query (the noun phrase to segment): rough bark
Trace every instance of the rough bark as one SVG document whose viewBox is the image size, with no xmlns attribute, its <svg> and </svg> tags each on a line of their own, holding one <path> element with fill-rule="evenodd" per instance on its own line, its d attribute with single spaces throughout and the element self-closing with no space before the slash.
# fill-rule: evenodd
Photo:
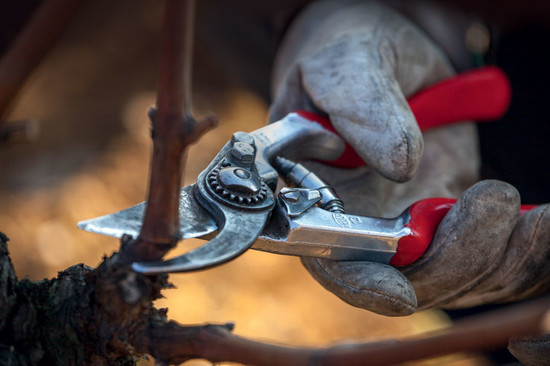
<svg viewBox="0 0 550 366">
<path fill-rule="evenodd" d="M 388 365 L 456 352 L 489 349 L 504 345 L 511 336 L 530 334 L 540 330 L 549 306 L 549 299 L 544 299 L 504 311 L 471 319 L 448 330 L 405 340 L 343 345 L 320 349 L 289 347 L 268 344 L 242 338 L 232 334 L 233 324 L 193 326 L 184 326 L 166 319 L 167 309 L 156 309 L 152 302 L 159 297 L 161 290 L 169 286 L 166 276 L 144 276 L 134 272 L 121 260 L 119 252 L 104 258 L 103 262 L 95 269 L 79 264 L 60 272 L 57 278 L 35 282 L 25 280 L 17 281 L 7 248 L 7 237 L 0 233 L 0 363 L 11 365 L 134 365 L 143 354 L 150 354 L 161 364 L 179 364 L 194 358 L 203 358 L 215 362 L 225 361 L 256 365 L 361 365 L 365 364 Z"/>
<path fill-rule="evenodd" d="M 17 279 L 8 253 L 6 236 L 2 235 L 0 242 L 0 358 L 3 364 L 18 365 L 50 365 L 54 364 L 73 365 L 91 364 L 98 365 L 132 365 L 140 355 L 133 345 L 141 343 L 136 339 L 146 335 L 145 329 L 153 323 L 165 321 L 165 311 L 156 309 L 152 305 L 152 301 L 160 296 L 160 290 L 168 285 L 165 277 L 146 277 L 138 275 L 127 267 L 119 265 L 116 254 L 105 258 L 99 267 L 95 270 L 82 264 L 75 265 L 59 273 L 57 278 L 35 282 Z"/>
</svg>

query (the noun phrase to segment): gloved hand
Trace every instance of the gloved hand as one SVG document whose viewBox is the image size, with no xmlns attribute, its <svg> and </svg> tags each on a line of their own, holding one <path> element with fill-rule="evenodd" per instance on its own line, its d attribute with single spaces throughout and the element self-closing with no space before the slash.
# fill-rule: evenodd
<svg viewBox="0 0 550 366">
<path fill-rule="evenodd" d="M 385 315 L 408 315 L 418 308 L 439 307 L 467 307 L 490 302 L 513 301 L 547 291 L 549 270 L 545 263 L 550 254 L 550 214 L 547 206 L 539 207 L 518 219 L 520 196 L 511 185 L 496 181 L 481 182 L 463 191 L 478 180 L 479 161 L 476 132 L 473 124 L 463 123 L 427 132 L 424 136 L 424 153 L 422 137 L 405 98 L 417 91 L 452 75 L 452 69 L 442 52 L 414 25 L 395 11 L 374 2 L 322 1 L 309 6 L 294 22 L 276 60 L 274 79 L 274 100 L 270 113 L 272 122 L 297 109 L 322 110 L 328 114 L 334 126 L 367 163 L 367 167 L 352 170 L 338 169 L 311 163 L 310 168 L 334 186 L 346 205 L 347 213 L 393 218 L 416 200 L 432 197 L 461 197 L 442 222 L 428 251 L 415 263 L 399 271 L 391 266 L 368 262 L 341 262 L 304 258 L 303 263 L 317 281 L 348 303 Z"/>
</svg>

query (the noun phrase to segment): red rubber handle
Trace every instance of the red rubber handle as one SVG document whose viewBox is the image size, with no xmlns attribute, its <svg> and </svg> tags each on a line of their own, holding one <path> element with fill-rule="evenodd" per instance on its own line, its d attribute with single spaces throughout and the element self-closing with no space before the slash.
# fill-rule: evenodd
<svg viewBox="0 0 550 366">
<path fill-rule="evenodd" d="M 417 93 L 408 99 L 409 105 L 418 123 L 420 130 L 424 132 L 430 129 L 466 120 L 485 121 L 499 119 L 506 111 L 510 103 L 511 95 L 511 90 L 509 82 L 504 72 L 494 66 L 488 66 L 463 73 L 434 85 Z M 331 161 L 325 161 L 326 164 L 343 168 L 355 168 L 366 164 L 348 143 L 344 152 L 338 159 Z M 329 119 L 314 113 L 302 110 L 297 112 L 300 116 L 320 124 L 325 128 L 337 134 Z"/>
<path fill-rule="evenodd" d="M 398 243 L 398 248 L 396 254 L 391 258 L 390 263 L 395 266 L 402 266 L 410 264 L 416 261 L 426 250 L 432 241 L 436 231 L 439 225 L 452 206 L 456 203 L 457 199 L 441 198 L 430 198 L 418 201 L 409 207 L 410 221 L 404 226 L 411 229 L 412 233 L 411 235 L 401 238 Z M 538 206 L 536 205 L 522 205 L 520 211 L 520 215 Z"/>
</svg>

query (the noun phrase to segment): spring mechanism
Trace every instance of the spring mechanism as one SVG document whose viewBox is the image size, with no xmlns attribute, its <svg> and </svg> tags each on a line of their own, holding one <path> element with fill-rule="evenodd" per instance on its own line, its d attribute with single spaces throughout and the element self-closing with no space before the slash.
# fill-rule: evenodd
<svg viewBox="0 0 550 366">
<path fill-rule="evenodd" d="M 317 190 L 321 193 L 322 198 L 318 203 L 319 207 L 331 212 L 338 213 L 345 213 L 343 201 L 338 196 L 335 190 L 322 179 L 313 172 L 301 164 L 297 163 L 285 158 L 277 156 L 272 163 L 273 166 L 283 178 L 286 182 L 298 187 Z"/>
</svg>

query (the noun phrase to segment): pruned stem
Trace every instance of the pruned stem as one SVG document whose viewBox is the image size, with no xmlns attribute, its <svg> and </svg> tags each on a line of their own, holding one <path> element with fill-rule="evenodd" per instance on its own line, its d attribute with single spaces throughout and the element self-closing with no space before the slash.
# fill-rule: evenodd
<svg viewBox="0 0 550 366">
<path fill-rule="evenodd" d="M 150 113 L 152 124 L 153 147 L 147 203 L 143 224 L 138 238 L 128 245 L 129 260 L 154 260 L 162 258 L 166 252 L 174 246 L 179 237 L 179 196 L 183 166 L 182 158 L 188 146 L 199 138 L 203 133 L 216 125 L 216 119 L 209 115 L 198 123 L 193 117 L 191 107 L 191 73 L 193 38 L 194 0 L 168 0 L 166 4 L 162 31 L 161 56 L 157 102 L 157 109 Z"/>
</svg>

